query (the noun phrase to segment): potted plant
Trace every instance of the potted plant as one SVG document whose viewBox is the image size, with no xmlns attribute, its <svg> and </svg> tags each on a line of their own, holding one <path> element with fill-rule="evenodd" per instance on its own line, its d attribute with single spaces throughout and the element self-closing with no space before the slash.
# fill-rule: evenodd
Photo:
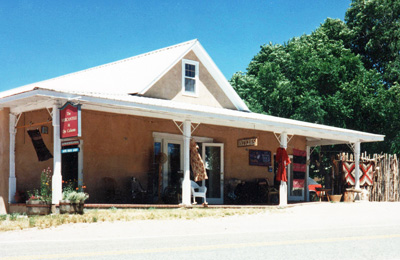
<svg viewBox="0 0 400 260">
<path fill-rule="evenodd" d="M 69 194 L 74 191 L 73 188 L 73 183 L 71 182 L 62 181 L 64 182 L 62 183 L 66 185 L 64 189 L 63 187 L 62 199 L 59 203 L 59 210 L 60 214 L 74 214 L 75 212 L 74 208 L 72 207 L 71 203 L 68 199 Z"/>
<path fill-rule="evenodd" d="M 51 169 L 48 168 L 43 170 L 41 174 L 40 185 L 40 190 L 36 189 L 27 192 L 29 197 L 26 203 L 27 209 L 27 215 L 43 215 L 50 214 L 51 209 L 52 193 L 51 183 L 52 173 Z"/>
<path fill-rule="evenodd" d="M 72 214 L 76 213 L 77 214 L 83 214 L 84 212 L 84 204 L 85 200 L 89 198 L 89 195 L 87 193 L 83 192 L 83 189 L 87 187 L 85 185 L 80 188 L 73 189 L 73 182 L 69 182 L 71 183 L 65 187 L 63 191 L 63 199 L 60 203 L 60 214 L 66 214 L 64 213 Z"/>
<path fill-rule="evenodd" d="M 69 194 L 67 199 L 69 200 L 76 214 L 83 214 L 84 212 L 84 204 L 85 200 L 89 198 L 89 195 L 86 193 L 82 191 L 74 191 Z"/>
</svg>

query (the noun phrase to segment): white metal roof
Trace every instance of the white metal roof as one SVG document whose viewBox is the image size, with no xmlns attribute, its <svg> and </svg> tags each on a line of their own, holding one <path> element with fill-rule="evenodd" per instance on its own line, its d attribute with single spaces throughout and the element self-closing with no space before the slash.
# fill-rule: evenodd
<svg viewBox="0 0 400 260">
<path fill-rule="evenodd" d="M 145 97 L 122 94 L 92 93 L 86 93 L 82 91 L 70 92 L 58 92 L 51 90 L 41 89 L 37 89 L 25 93 L 0 99 L 0 105 L 13 107 L 10 112 L 19 113 L 45 107 L 51 107 L 55 99 L 63 102 L 70 100 L 81 103 L 83 109 L 92 109 L 107 112 L 154 117 L 157 118 L 170 119 L 178 121 L 190 120 L 195 123 L 201 123 L 251 129 L 280 133 L 285 132 L 291 135 L 298 135 L 307 137 L 308 145 L 312 146 L 345 143 L 383 141 L 384 136 L 380 135 L 340 128 L 283 118 L 260 114 L 227 109 L 210 107 Z"/>
<path fill-rule="evenodd" d="M 213 77 L 224 92 L 238 110 L 248 111 L 249 109 L 237 94 L 210 57 L 201 45 L 197 39 L 196 39 L 136 56 L 107 64 L 80 71 L 51 79 L 31 84 L 0 93 L 1 98 L 29 91 L 38 88 L 71 93 L 83 91 L 87 93 L 120 94 L 144 94 L 152 86 L 190 51 L 194 52 Z"/>
</svg>

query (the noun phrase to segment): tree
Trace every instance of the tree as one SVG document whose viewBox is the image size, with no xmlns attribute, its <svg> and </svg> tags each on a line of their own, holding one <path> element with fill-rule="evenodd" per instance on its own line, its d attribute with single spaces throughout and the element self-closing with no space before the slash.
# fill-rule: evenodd
<svg viewBox="0 0 400 260">
<path fill-rule="evenodd" d="M 248 66 L 247 73 L 237 73 L 232 76 L 231 83 L 240 96 L 246 101 L 250 109 L 254 111 L 282 117 L 376 133 L 382 133 L 387 125 L 385 121 L 389 112 L 386 103 L 394 98 L 384 89 L 383 81 L 380 74 L 374 69 L 365 68 L 361 56 L 355 54 L 347 47 L 351 41 L 352 33 L 342 21 L 328 18 L 320 27 L 309 35 L 293 38 L 283 45 L 270 43 L 262 46 L 260 51 L 253 59 Z M 386 143 L 368 147 L 370 151 L 381 152 L 377 149 L 384 149 L 390 144 Z"/>
<path fill-rule="evenodd" d="M 345 18 L 348 27 L 351 31 L 352 39 L 349 43 L 350 47 L 354 53 L 361 55 L 367 69 L 375 68 L 382 74 L 387 88 L 399 83 L 400 73 L 400 0 L 353 0 L 351 7 L 347 10 Z"/>
</svg>

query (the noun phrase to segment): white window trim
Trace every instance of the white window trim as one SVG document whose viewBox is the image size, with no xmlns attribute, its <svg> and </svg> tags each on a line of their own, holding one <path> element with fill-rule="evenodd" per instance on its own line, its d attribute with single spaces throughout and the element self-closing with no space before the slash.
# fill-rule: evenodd
<svg viewBox="0 0 400 260">
<path fill-rule="evenodd" d="M 197 61 L 182 59 L 182 94 L 185 95 L 194 97 L 198 97 L 198 93 L 199 77 L 199 62 Z M 194 79 L 195 81 L 195 91 L 193 92 L 187 92 L 185 88 L 185 64 L 195 65 L 195 74 L 196 74 Z"/>
</svg>

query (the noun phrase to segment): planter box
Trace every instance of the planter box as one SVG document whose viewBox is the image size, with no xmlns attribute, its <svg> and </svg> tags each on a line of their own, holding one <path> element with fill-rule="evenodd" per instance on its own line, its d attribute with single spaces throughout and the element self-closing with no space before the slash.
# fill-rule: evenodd
<svg viewBox="0 0 400 260">
<path fill-rule="evenodd" d="M 82 214 L 80 215 L 84 214 L 84 203 L 72 203 L 72 206 L 75 212 L 75 214 Z"/>
<path fill-rule="evenodd" d="M 59 213 L 62 214 L 74 214 L 75 212 L 74 208 L 73 208 L 71 203 L 69 202 L 71 201 L 65 200 L 61 200 L 59 203 Z"/>
<path fill-rule="evenodd" d="M 60 214 L 84 214 L 84 203 L 71 203 L 70 201 L 66 200 L 62 200 L 59 204 L 59 210 Z"/>
<path fill-rule="evenodd" d="M 340 202 L 342 197 L 341 193 L 340 195 L 329 195 L 329 198 L 331 202 Z"/>
<path fill-rule="evenodd" d="M 46 215 L 50 214 L 51 210 L 51 204 L 47 204 L 46 202 L 38 200 L 31 200 L 26 202 L 26 214 L 29 215 Z"/>
</svg>

